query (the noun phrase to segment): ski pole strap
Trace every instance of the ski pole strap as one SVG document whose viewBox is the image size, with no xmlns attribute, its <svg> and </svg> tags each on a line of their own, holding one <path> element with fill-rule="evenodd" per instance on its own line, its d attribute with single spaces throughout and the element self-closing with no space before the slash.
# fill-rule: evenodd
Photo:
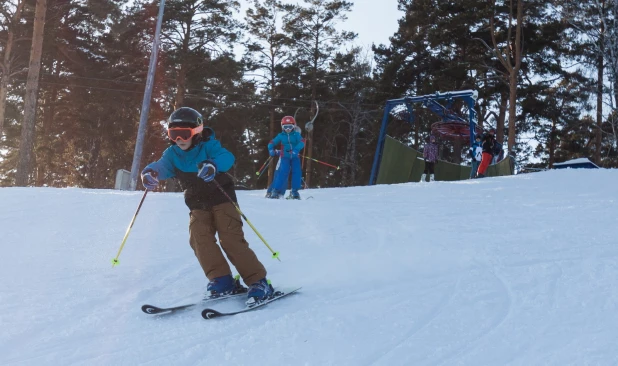
<svg viewBox="0 0 618 366">
<path fill-rule="evenodd" d="M 262 241 L 272 254 L 272 258 L 281 261 L 279 257 L 279 252 L 274 251 L 258 231 L 248 219 L 240 209 L 239 207 L 224 190 L 219 183 L 215 180 L 212 181 L 217 185 L 218 188 L 227 198 L 234 206 L 237 211 L 241 216 L 249 225 L 256 234 Z"/>
<path fill-rule="evenodd" d="M 128 227 L 116 256 L 112 261 L 112 267 L 114 267 L 119 264 L 119 260 L 118 259 L 123 249 L 130 232 L 134 223 L 143 203 L 148 192 L 146 189 L 140 201 L 136 211 Z"/>
</svg>

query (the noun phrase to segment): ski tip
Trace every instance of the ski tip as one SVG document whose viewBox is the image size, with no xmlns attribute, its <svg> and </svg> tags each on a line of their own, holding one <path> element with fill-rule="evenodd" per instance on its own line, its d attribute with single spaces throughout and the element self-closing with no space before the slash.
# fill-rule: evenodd
<svg viewBox="0 0 618 366">
<path fill-rule="evenodd" d="M 215 310 L 206 308 L 208 309 L 204 309 L 201 314 L 204 319 L 212 319 L 218 317 L 222 315 L 221 313 Z"/>
<path fill-rule="evenodd" d="M 149 305 L 143 305 L 141 308 L 144 313 L 149 314 L 157 314 L 162 312 L 164 311 L 160 308 L 155 306 Z"/>
</svg>

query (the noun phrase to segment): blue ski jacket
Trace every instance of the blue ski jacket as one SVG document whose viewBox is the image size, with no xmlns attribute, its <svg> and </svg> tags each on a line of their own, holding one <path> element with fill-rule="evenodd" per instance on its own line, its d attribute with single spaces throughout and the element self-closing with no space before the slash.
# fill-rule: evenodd
<svg viewBox="0 0 618 366">
<path fill-rule="evenodd" d="M 199 164 L 207 160 L 211 160 L 217 168 L 215 179 L 232 200 L 236 202 L 234 183 L 230 175 L 225 173 L 232 167 L 235 161 L 234 155 L 226 149 L 216 140 L 213 132 L 206 141 L 199 141 L 190 149 L 186 151 L 175 145 L 171 146 L 164 151 L 161 158 L 157 161 L 147 165 L 144 171 L 150 170 L 155 172 L 159 180 L 174 178 L 178 179 L 185 193 L 185 202 L 190 209 L 207 209 L 222 203 L 229 202 L 228 198 L 222 193 L 214 182 L 207 183 L 198 177 Z"/>
<path fill-rule="evenodd" d="M 285 158 L 290 158 L 293 156 L 292 151 L 299 153 L 304 147 L 304 140 L 299 132 L 295 131 L 289 133 L 283 132 L 279 133 L 274 139 L 269 142 L 268 147 L 268 151 L 272 150 L 276 148 L 280 150 L 279 156 Z"/>
</svg>

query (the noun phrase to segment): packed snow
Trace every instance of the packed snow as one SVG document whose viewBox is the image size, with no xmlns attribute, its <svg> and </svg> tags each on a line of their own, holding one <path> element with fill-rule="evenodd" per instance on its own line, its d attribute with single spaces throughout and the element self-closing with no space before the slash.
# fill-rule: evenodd
<svg viewBox="0 0 618 366">
<path fill-rule="evenodd" d="M 188 243 L 188 211 L 180 193 L 148 193 L 116 268 L 110 266 L 143 192 L 80 189 L 0 188 L 0 225 L 2 257 L 0 268 L 0 365 L 470 365 L 614 365 L 618 363 L 618 193 L 618 170 L 593 170 L 560 170 L 506 177 L 450 182 L 415 183 L 381 186 L 304 190 L 301 201 L 264 199 L 264 191 L 238 191 L 241 209 L 274 249 L 280 252 L 281 262 L 275 260 L 248 225 L 243 226 L 248 240 L 267 268 L 274 287 L 286 288 L 303 287 L 299 292 L 253 312 L 208 321 L 200 318 L 201 307 L 163 316 L 146 315 L 140 310 L 141 304 L 175 305 L 200 299 L 205 293 L 206 280 Z M 243 298 L 211 306 L 216 309 L 241 308 Z"/>
</svg>

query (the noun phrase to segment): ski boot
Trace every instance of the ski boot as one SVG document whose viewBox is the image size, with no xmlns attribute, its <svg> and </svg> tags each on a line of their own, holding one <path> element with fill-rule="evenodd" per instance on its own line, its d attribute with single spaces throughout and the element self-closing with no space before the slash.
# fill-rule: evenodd
<svg viewBox="0 0 618 366">
<path fill-rule="evenodd" d="M 426 174 L 422 174 L 420 182 L 426 182 Z"/>
<path fill-rule="evenodd" d="M 210 281 L 207 286 L 207 289 L 210 293 L 210 297 L 216 297 L 246 292 L 248 290 L 240 284 L 240 276 L 233 277 L 230 275 L 225 276 L 217 277 Z"/>
<path fill-rule="evenodd" d="M 248 306 L 254 305 L 266 300 L 274 294 L 274 289 L 270 283 L 270 281 L 265 278 L 250 285 L 247 294 L 248 298 L 247 303 Z"/>
<path fill-rule="evenodd" d="M 292 190 L 287 198 L 290 199 L 294 199 L 299 200 L 301 199 L 299 194 L 298 191 L 294 190 Z"/>
</svg>

